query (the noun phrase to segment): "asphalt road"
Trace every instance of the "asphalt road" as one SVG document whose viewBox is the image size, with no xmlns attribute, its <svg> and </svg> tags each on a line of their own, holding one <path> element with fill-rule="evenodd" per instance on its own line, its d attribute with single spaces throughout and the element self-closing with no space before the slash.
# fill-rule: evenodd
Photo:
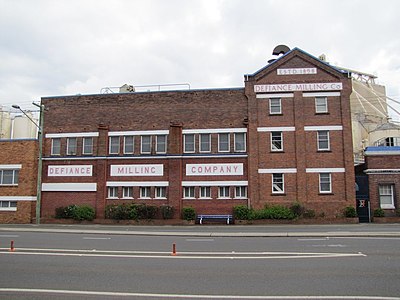
<svg viewBox="0 0 400 300">
<path fill-rule="evenodd" d="M 234 237 L 176 236 L 128 235 L 104 233 L 67 233 L 4 231 L 0 229 L 0 299 L 178 299 L 277 299 L 288 296 L 296 299 L 381 299 L 385 297 L 397 298 L 400 294 L 400 237 L 379 236 L 339 237 L 254 237 L 238 236 Z M 387 225 L 376 232 L 385 232 L 399 227 Z M 220 231 L 228 227 L 231 231 L 235 226 L 216 227 Z M 14 241 L 15 251 L 10 251 L 10 241 Z M 201 230 L 212 230 L 201 226 Z M 340 227 L 346 232 L 348 227 Z M 158 232 L 161 228 L 152 228 Z M 172 252 L 174 243 L 176 252 Z M 248 232 L 257 231 L 258 227 Z"/>
</svg>

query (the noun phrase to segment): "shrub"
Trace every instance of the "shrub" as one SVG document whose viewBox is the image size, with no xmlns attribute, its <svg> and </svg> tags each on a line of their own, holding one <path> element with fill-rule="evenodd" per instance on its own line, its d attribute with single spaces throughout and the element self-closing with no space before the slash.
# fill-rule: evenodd
<svg viewBox="0 0 400 300">
<path fill-rule="evenodd" d="M 283 206 L 277 205 L 275 206 L 268 207 L 264 209 L 264 214 L 263 218 L 270 219 L 293 219 L 296 217 L 295 216 L 291 209 Z"/>
<path fill-rule="evenodd" d="M 191 207 L 184 207 L 182 210 L 182 219 L 189 221 L 194 220 L 195 220 L 196 215 L 195 213 L 195 209 Z"/>
<path fill-rule="evenodd" d="M 351 206 L 347 206 L 349 207 L 345 207 L 344 212 L 344 216 L 347 218 L 352 218 L 357 217 L 357 213 L 355 208 Z"/>
<path fill-rule="evenodd" d="M 303 215 L 305 209 L 304 208 L 299 202 L 296 202 L 291 205 L 290 209 L 294 215 L 295 217 L 299 217 Z"/>
<path fill-rule="evenodd" d="M 123 204 L 121 205 L 110 205 L 106 207 L 106 218 L 117 220 L 124 220 L 132 218 L 130 216 L 131 211 L 134 206 L 135 205 L 129 205 Z"/>
<path fill-rule="evenodd" d="M 163 204 L 160 208 L 161 214 L 163 219 L 172 219 L 173 217 L 174 210 L 172 206 L 164 205 Z"/>
<path fill-rule="evenodd" d="M 250 210 L 247 206 L 243 205 L 237 205 L 239 206 L 234 206 L 233 210 L 233 214 L 235 219 L 244 220 L 248 220 L 249 218 Z"/>
<path fill-rule="evenodd" d="M 70 206 L 63 207 L 59 207 L 55 209 L 55 218 L 64 219 L 72 219 L 74 215 L 74 211 L 76 210 L 77 206 L 75 205 L 68 205 Z"/>
<path fill-rule="evenodd" d="M 141 204 L 136 206 L 137 212 L 137 218 L 140 219 L 154 219 L 157 213 L 158 209 L 156 206 L 151 206 L 143 204 Z"/>
<path fill-rule="evenodd" d="M 315 218 L 316 214 L 314 210 L 310 209 L 308 209 L 304 211 L 303 216 L 305 218 Z"/>
<path fill-rule="evenodd" d="M 399 217 L 400 217 L 400 208 L 398 208 L 395 213 L 396 213 L 396 216 Z"/>
<path fill-rule="evenodd" d="M 379 209 L 374 210 L 374 217 L 384 217 L 385 215 L 384 210 L 381 208 L 377 208 Z"/>
<path fill-rule="evenodd" d="M 91 206 L 87 205 L 81 205 L 83 206 L 78 206 L 74 209 L 73 214 L 73 219 L 76 220 L 82 221 L 83 220 L 92 221 L 95 217 L 95 212 L 93 208 Z"/>
</svg>

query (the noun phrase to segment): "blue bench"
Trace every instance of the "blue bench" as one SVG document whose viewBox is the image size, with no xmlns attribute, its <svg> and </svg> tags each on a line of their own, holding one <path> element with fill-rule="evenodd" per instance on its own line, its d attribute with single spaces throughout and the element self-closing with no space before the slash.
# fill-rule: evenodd
<svg viewBox="0 0 400 300">
<path fill-rule="evenodd" d="M 202 224 L 204 218 L 205 219 L 226 219 L 226 223 L 229 225 L 233 220 L 233 216 L 231 215 L 224 215 L 220 214 L 216 215 L 202 214 L 201 215 L 197 215 L 197 219 L 199 219 L 199 224 Z"/>
</svg>

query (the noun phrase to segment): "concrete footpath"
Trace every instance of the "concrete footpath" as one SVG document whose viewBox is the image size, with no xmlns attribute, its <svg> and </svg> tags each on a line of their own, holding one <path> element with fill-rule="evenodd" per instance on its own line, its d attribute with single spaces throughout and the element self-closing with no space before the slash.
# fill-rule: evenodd
<svg viewBox="0 0 400 300">
<path fill-rule="evenodd" d="M 364 223 L 362 224 L 345 224 L 323 225 L 212 225 L 170 226 L 103 225 L 87 225 L 77 224 L 73 225 L 47 224 L 40 225 L 32 224 L 0 224 L 0 232 L 26 232 L 49 233 L 91 234 L 114 235 L 131 235 L 154 236 L 183 236 L 206 237 L 392 237 L 396 237 L 400 238 L 400 224 L 382 224 Z"/>
</svg>

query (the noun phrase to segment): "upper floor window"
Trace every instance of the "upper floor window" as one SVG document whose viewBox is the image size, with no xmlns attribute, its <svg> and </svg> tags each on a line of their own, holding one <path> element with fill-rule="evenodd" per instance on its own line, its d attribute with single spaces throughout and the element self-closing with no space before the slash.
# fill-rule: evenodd
<svg viewBox="0 0 400 300">
<path fill-rule="evenodd" d="M 165 135 L 157 135 L 156 138 L 156 153 L 166 153 L 167 151 L 167 136 Z"/>
<path fill-rule="evenodd" d="M 61 139 L 59 138 L 53 138 L 51 141 L 51 155 L 60 155 L 61 153 Z"/>
<path fill-rule="evenodd" d="M 323 131 L 319 131 L 317 132 L 318 148 L 319 151 L 326 151 L 330 150 L 329 132 L 330 131 Z"/>
<path fill-rule="evenodd" d="M 284 192 L 284 174 L 280 173 L 276 173 L 272 174 L 272 193 L 275 194 L 283 194 Z"/>
<path fill-rule="evenodd" d="M 68 138 L 67 139 L 67 155 L 76 155 L 77 153 L 77 138 L 75 137 L 70 137 Z"/>
<path fill-rule="evenodd" d="M 193 199 L 195 198 L 195 187 L 191 186 L 189 187 L 184 187 L 184 198 L 188 198 Z"/>
<path fill-rule="evenodd" d="M 123 187 L 123 198 L 133 198 L 133 187 Z"/>
<path fill-rule="evenodd" d="M 155 198 L 164 198 L 162 199 L 166 198 L 166 187 L 164 186 L 157 186 L 159 187 L 155 187 Z"/>
<path fill-rule="evenodd" d="M 118 198 L 118 187 L 108 187 L 108 198 Z"/>
<path fill-rule="evenodd" d="M 151 188 L 149 187 L 140 187 L 140 198 L 144 199 L 143 198 L 149 199 L 150 197 Z"/>
<path fill-rule="evenodd" d="M 202 133 L 204 134 L 200 134 L 200 152 L 210 152 L 211 150 L 211 135 L 207 133 Z"/>
<path fill-rule="evenodd" d="M 112 154 L 119 154 L 120 146 L 120 137 L 118 136 L 111 136 L 109 140 L 109 153 Z"/>
<path fill-rule="evenodd" d="M 211 187 L 207 186 L 201 186 L 200 189 L 200 198 L 207 198 L 207 199 L 211 198 Z"/>
<path fill-rule="evenodd" d="M 327 113 L 328 111 L 327 97 L 316 97 L 315 100 L 315 109 L 316 113 Z"/>
<path fill-rule="evenodd" d="M 230 134 L 228 133 L 219 133 L 218 136 L 218 152 L 229 152 L 230 150 Z"/>
<path fill-rule="evenodd" d="M 82 154 L 85 155 L 93 154 L 93 138 L 91 137 L 84 137 L 83 140 Z"/>
<path fill-rule="evenodd" d="M 17 185 L 19 180 L 19 170 L 5 169 L 4 170 L 0 170 L 0 185 Z"/>
<path fill-rule="evenodd" d="M 246 150 L 246 134 L 244 133 L 235 133 L 234 136 L 234 143 L 235 147 L 234 151 L 237 152 L 245 152 Z"/>
<path fill-rule="evenodd" d="M 141 136 L 141 153 L 144 154 L 150 154 L 151 152 L 151 136 L 149 135 L 145 135 Z"/>
<path fill-rule="evenodd" d="M 332 192 L 331 181 L 331 174 L 329 173 L 320 173 L 319 176 L 319 192 L 322 193 L 330 193 Z"/>
<path fill-rule="evenodd" d="M 184 134 L 184 152 L 187 153 L 191 153 L 195 152 L 195 135 L 193 134 Z"/>
<path fill-rule="evenodd" d="M 271 151 L 283 151 L 283 136 L 282 132 L 271 132 Z"/>
<path fill-rule="evenodd" d="M 125 136 L 124 139 L 124 154 L 133 154 L 134 152 L 134 136 Z"/>
<path fill-rule="evenodd" d="M 226 199 L 230 198 L 230 187 L 228 186 L 221 186 L 223 187 L 219 187 L 218 199 L 219 198 Z"/>
<path fill-rule="evenodd" d="M 380 207 L 383 209 L 393 209 L 395 208 L 394 203 L 394 185 L 392 184 L 383 184 L 379 185 L 379 193 Z"/>
<path fill-rule="evenodd" d="M 235 198 L 239 199 L 243 199 L 247 198 L 247 187 L 245 186 L 239 186 L 235 187 Z"/>
<path fill-rule="evenodd" d="M 270 98 L 269 100 L 269 104 L 270 114 L 282 114 L 281 99 L 282 98 Z"/>
</svg>

